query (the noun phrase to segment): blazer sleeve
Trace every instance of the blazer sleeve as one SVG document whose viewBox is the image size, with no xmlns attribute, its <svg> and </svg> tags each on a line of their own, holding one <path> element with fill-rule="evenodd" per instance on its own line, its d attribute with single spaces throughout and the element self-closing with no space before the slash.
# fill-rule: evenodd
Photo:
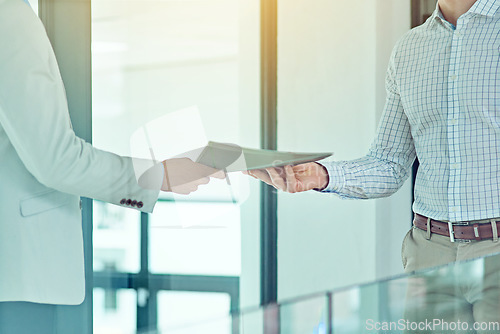
<svg viewBox="0 0 500 334">
<path fill-rule="evenodd" d="M 32 10 L 21 1 L 0 0 L 0 124 L 28 171 L 41 183 L 51 188 L 64 192 L 96 199 L 123 206 L 141 202 L 136 208 L 146 212 L 151 212 L 157 199 L 163 176 L 163 167 L 150 161 L 138 161 L 138 164 L 150 164 L 157 173 L 150 173 L 149 189 L 139 187 L 134 170 L 134 162 L 131 158 L 123 157 L 97 149 L 76 136 L 71 127 L 65 91 L 54 53 L 43 26 Z"/>
</svg>

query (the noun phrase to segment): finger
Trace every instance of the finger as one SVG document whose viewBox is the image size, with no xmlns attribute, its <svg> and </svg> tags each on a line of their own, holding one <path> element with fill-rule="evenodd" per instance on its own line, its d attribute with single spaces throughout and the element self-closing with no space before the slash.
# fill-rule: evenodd
<svg viewBox="0 0 500 334">
<path fill-rule="evenodd" d="M 211 167 L 200 163 L 194 162 L 189 158 L 186 157 L 178 159 L 182 162 L 182 166 L 183 166 L 188 169 L 193 170 L 191 171 L 200 175 L 213 177 L 218 178 L 225 178 L 225 173 L 223 170 Z"/>
<path fill-rule="evenodd" d="M 293 166 L 293 168 L 296 172 L 308 170 L 310 167 L 310 163 L 304 163 L 306 164 L 301 164 Z"/>
<path fill-rule="evenodd" d="M 264 182 L 269 185 L 274 186 L 268 172 L 265 170 L 250 170 L 252 171 L 248 171 L 249 175 Z"/>
<path fill-rule="evenodd" d="M 274 187 L 283 191 L 286 191 L 286 184 L 284 179 L 280 174 L 278 170 L 275 169 L 277 168 L 267 168 L 266 170 L 271 178 L 272 184 Z"/>
<path fill-rule="evenodd" d="M 223 179 L 225 178 L 227 174 L 222 170 L 219 170 L 213 174 L 210 175 L 210 177 L 218 178 L 219 179 Z"/>
<path fill-rule="evenodd" d="M 286 181 L 286 175 L 285 168 L 283 167 L 274 167 L 274 168 L 284 181 L 285 179 Z"/>
<path fill-rule="evenodd" d="M 254 171 L 244 171 L 245 175 L 251 176 L 252 177 L 258 179 L 258 177 L 252 172 Z"/>
<path fill-rule="evenodd" d="M 284 169 L 286 177 L 286 188 L 287 192 L 293 193 L 297 192 L 296 186 L 297 182 L 295 175 L 295 173 L 292 167 L 293 166 L 285 166 Z"/>
<path fill-rule="evenodd" d="M 210 182 L 210 178 L 208 177 L 202 177 L 204 178 L 199 178 L 201 179 L 197 180 L 196 184 L 198 185 L 202 185 L 207 184 Z"/>
<path fill-rule="evenodd" d="M 192 186 L 190 187 L 183 186 L 179 187 L 173 187 L 172 192 L 176 194 L 183 195 L 188 195 L 193 192 L 195 192 L 198 188 L 198 186 Z"/>
<path fill-rule="evenodd" d="M 311 176 L 314 172 L 314 166 L 311 164 L 309 163 L 305 163 L 307 164 L 302 164 L 294 166 L 293 169 L 296 174 L 303 176 Z"/>
</svg>

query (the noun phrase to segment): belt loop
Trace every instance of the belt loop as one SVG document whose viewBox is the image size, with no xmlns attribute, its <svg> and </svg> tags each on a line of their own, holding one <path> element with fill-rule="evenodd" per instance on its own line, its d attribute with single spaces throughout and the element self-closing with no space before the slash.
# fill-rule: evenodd
<svg viewBox="0 0 500 334">
<path fill-rule="evenodd" d="M 497 227 L 497 222 L 493 219 L 491 220 L 491 224 L 493 235 L 493 242 L 497 243 L 499 239 Z"/>
<path fill-rule="evenodd" d="M 431 239 L 431 218 L 427 218 L 427 229 L 426 233 L 427 231 L 426 239 L 429 240 Z"/>
<path fill-rule="evenodd" d="M 473 224 L 473 228 L 475 240 L 477 241 L 481 241 L 482 239 L 479 233 L 479 225 L 480 224 L 477 223 Z"/>
</svg>

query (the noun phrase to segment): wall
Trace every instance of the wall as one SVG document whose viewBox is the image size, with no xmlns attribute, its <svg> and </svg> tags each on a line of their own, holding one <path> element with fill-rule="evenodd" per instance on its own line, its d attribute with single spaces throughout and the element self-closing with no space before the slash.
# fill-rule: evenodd
<svg viewBox="0 0 500 334">
<path fill-rule="evenodd" d="M 289 0 L 279 2 L 278 103 L 279 150 L 315 151 L 334 151 L 334 160 L 347 160 L 363 156 L 367 151 L 375 133 L 385 97 L 384 81 L 388 58 L 395 42 L 410 26 L 410 1 L 380 0 L 333 1 L 329 0 Z M 410 182 L 391 199 L 360 201 L 341 200 L 331 195 L 310 192 L 302 194 L 279 194 L 279 300 L 296 296 L 372 280 L 384 276 L 402 271 L 399 254 L 402 235 L 410 226 Z M 387 231 L 395 226 L 395 231 Z"/>
<path fill-rule="evenodd" d="M 398 192 L 389 198 L 381 199 L 376 201 L 376 240 L 380 241 L 376 243 L 376 277 L 380 278 L 401 273 L 402 269 L 401 260 L 401 243 L 404 236 L 411 226 L 412 215 L 411 204 L 412 192 L 411 180 L 408 180 Z M 386 0 L 377 0 L 376 13 L 377 17 L 376 24 L 376 79 L 375 83 L 376 89 L 376 118 L 379 119 L 384 108 L 386 95 L 384 82 L 388 63 L 393 47 L 397 41 L 410 27 L 410 1 Z M 391 242 L 380 242 L 386 240 Z"/>
</svg>

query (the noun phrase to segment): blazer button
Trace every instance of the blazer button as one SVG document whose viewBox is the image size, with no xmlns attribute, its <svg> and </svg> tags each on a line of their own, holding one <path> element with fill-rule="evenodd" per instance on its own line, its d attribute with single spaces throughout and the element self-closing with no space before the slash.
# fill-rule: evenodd
<svg viewBox="0 0 500 334">
<path fill-rule="evenodd" d="M 121 205 L 125 205 L 126 203 L 126 199 L 121 199 L 120 203 Z"/>
<path fill-rule="evenodd" d="M 135 200 L 133 200 L 131 204 L 132 207 L 135 207 L 137 205 L 137 201 Z"/>
<path fill-rule="evenodd" d="M 131 199 L 127 199 L 126 204 L 126 205 L 130 206 L 132 202 Z"/>
<path fill-rule="evenodd" d="M 141 201 L 137 202 L 137 208 L 139 208 L 139 209 L 143 207 L 143 203 L 144 202 Z"/>
</svg>

